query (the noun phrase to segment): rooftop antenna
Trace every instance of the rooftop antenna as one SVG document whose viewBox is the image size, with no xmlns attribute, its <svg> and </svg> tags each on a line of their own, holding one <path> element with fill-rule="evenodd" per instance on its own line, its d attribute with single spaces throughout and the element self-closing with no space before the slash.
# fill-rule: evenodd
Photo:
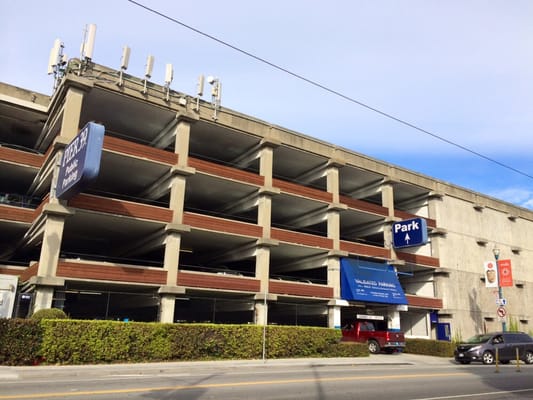
<svg viewBox="0 0 533 400">
<path fill-rule="evenodd" d="M 48 71 L 47 71 L 49 75 L 54 74 L 54 85 L 53 89 L 56 90 L 62 77 L 64 76 L 65 68 L 67 61 L 67 55 L 63 54 L 64 44 L 60 39 L 56 39 L 52 48 L 50 52 L 48 66 Z"/>
<path fill-rule="evenodd" d="M 200 109 L 199 101 L 200 103 L 200 97 L 204 96 L 203 95 L 204 87 L 204 75 L 200 75 L 198 78 L 197 87 L 196 110 L 198 113 Z"/>
<path fill-rule="evenodd" d="M 80 56 L 82 64 L 82 68 L 81 67 L 78 76 L 83 71 L 81 70 L 86 68 L 91 61 L 93 57 L 95 39 L 96 31 L 96 24 L 89 24 L 85 26 L 84 35 L 80 50 Z"/>
<path fill-rule="evenodd" d="M 147 83 L 148 79 L 150 79 L 152 75 L 154 60 L 154 56 L 150 55 L 149 55 L 146 62 L 145 69 L 145 74 L 144 85 L 142 93 L 145 94 L 147 93 Z"/>
<path fill-rule="evenodd" d="M 218 118 L 217 114 L 217 110 L 220 108 L 221 98 L 221 83 L 219 79 L 212 76 L 208 76 L 207 80 L 210 85 L 212 86 L 211 90 L 212 100 L 213 110 L 214 108 L 213 119 L 216 121 Z"/>
<path fill-rule="evenodd" d="M 121 62 L 119 74 L 119 81 L 116 85 L 121 86 L 123 85 L 123 73 L 128 67 L 131 49 L 127 46 L 124 46 L 123 49 L 121 58 Z"/>
<path fill-rule="evenodd" d="M 172 64 L 167 63 L 166 65 L 165 72 L 165 88 L 166 96 L 165 100 L 168 102 L 170 99 L 170 85 L 173 79 L 173 68 Z"/>
</svg>

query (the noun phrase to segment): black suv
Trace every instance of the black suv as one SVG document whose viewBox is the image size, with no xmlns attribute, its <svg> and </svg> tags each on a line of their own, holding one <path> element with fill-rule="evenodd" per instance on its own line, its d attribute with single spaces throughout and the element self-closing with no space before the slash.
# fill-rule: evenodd
<svg viewBox="0 0 533 400">
<path fill-rule="evenodd" d="M 522 332 L 496 332 L 473 336 L 464 343 L 458 345 L 454 353 L 455 360 L 463 364 L 468 364 L 473 361 L 480 361 L 486 364 L 493 364 L 496 359 L 496 350 L 498 350 L 498 358 L 501 363 L 505 364 L 517 359 L 516 348 L 519 352 L 519 358 L 527 364 L 533 364 L 533 338 L 527 334 Z"/>
</svg>

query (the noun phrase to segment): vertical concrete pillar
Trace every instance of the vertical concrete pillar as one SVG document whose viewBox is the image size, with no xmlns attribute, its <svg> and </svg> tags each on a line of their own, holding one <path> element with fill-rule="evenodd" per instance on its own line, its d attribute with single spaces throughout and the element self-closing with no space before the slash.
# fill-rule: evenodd
<svg viewBox="0 0 533 400">
<path fill-rule="evenodd" d="M 333 288 L 333 298 L 338 299 L 341 295 L 340 286 L 341 288 L 340 275 L 340 258 L 337 256 L 328 256 L 327 261 L 327 272 L 328 286 Z"/>
<path fill-rule="evenodd" d="M 173 323 L 174 319 L 175 303 L 176 302 L 174 294 L 160 293 L 160 299 L 159 318 L 159 322 L 164 323 Z"/>
<path fill-rule="evenodd" d="M 176 126 L 175 131 L 175 153 L 178 154 L 178 165 L 187 165 L 189 150 L 190 135 L 191 125 L 190 121 L 186 120 L 179 120 Z"/>
<path fill-rule="evenodd" d="M 384 180 L 382 184 L 381 190 L 382 194 L 382 206 L 388 209 L 388 220 L 389 224 L 384 227 L 384 239 L 385 247 L 389 247 L 391 254 L 391 259 L 397 259 L 396 254 L 392 244 L 393 242 L 392 227 L 392 223 L 395 219 L 395 215 L 393 181 L 389 178 Z"/>
<path fill-rule="evenodd" d="M 262 295 L 256 295 L 254 303 L 254 324 L 258 325 L 263 326 L 268 324 L 268 303 L 264 300 L 268 300 L 268 296 Z"/>
<path fill-rule="evenodd" d="M 279 189 L 273 188 L 273 173 L 274 149 L 278 143 L 269 139 L 264 139 L 261 144 L 259 155 L 259 173 L 264 179 L 264 186 L 259 190 L 258 197 L 258 225 L 262 227 L 263 231 L 262 237 L 258 242 L 256 250 L 256 257 L 255 274 L 256 278 L 260 280 L 260 290 L 254 299 L 254 323 L 258 325 L 264 325 L 268 324 L 268 300 L 273 301 L 277 298 L 269 294 L 270 247 L 278 244 L 271 239 L 272 196 L 279 193 Z"/>
<path fill-rule="evenodd" d="M 260 165 L 259 174 L 264 177 L 264 186 L 270 189 L 273 185 L 272 182 L 273 174 L 274 148 L 279 144 L 265 140 L 264 140 L 261 144 L 260 157 Z"/>
<path fill-rule="evenodd" d="M 439 207 L 442 202 L 443 195 L 441 193 L 431 192 L 428 196 L 428 217 L 436 221 L 439 221 Z M 442 231 L 437 230 L 431 234 L 431 239 L 430 243 L 431 249 L 431 256 L 437 258 L 440 256 L 439 248 L 442 241 Z"/>
<path fill-rule="evenodd" d="M 340 251 L 341 221 L 341 211 L 347 209 L 346 205 L 340 203 L 340 180 L 339 167 L 344 165 L 344 161 L 336 161 L 330 160 L 326 171 L 327 187 L 327 191 L 332 194 L 332 203 L 328 206 L 327 217 L 327 237 L 333 241 L 333 249 L 330 253 L 327 259 L 327 272 L 328 286 L 333 288 L 333 295 L 334 299 L 339 299 L 341 295 L 340 290 L 340 258 L 343 254 Z M 335 327 L 340 324 L 340 307 L 331 307 L 328 311 L 328 326 Z M 339 321 L 336 320 L 338 314 Z"/>
<path fill-rule="evenodd" d="M 61 130 L 60 135 L 69 141 L 77 135 L 81 127 L 80 125 L 81 113 L 85 91 L 85 90 L 78 88 L 70 87 L 65 96 L 61 126 Z"/>
<path fill-rule="evenodd" d="M 272 197 L 270 193 L 266 193 L 261 189 L 258 200 L 258 225 L 263 228 L 263 238 L 271 238 L 271 221 L 272 201 Z"/>
<path fill-rule="evenodd" d="M 187 177 L 195 172 L 193 168 L 187 167 L 188 162 L 191 122 L 187 119 L 182 119 L 177 122 L 175 129 L 175 152 L 178 156 L 178 164 L 171 170 L 172 176 L 170 186 L 170 196 L 169 207 L 173 212 L 172 222 L 166 228 L 165 232 L 164 269 L 167 273 L 166 285 L 159 288 L 160 299 L 159 320 L 164 323 L 172 323 L 174 320 L 174 315 L 176 299 L 176 295 L 181 295 L 185 293 L 185 289 L 178 286 L 179 259 L 181 248 L 181 239 L 182 233 L 190 231 L 190 227 L 183 225 L 183 218 L 186 183 Z"/>
<path fill-rule="evenodd" d="M 332 240 L 333 244 L 333 250 L 340 250 L 340 214 L 338 210 L 339 209 L 331 208 L 327 210 L 327 232 L 328 238 Z"/>
<path fill-rule="evenodd" d="M 259 244 L 256 250 L 256 278 L 260 280 L 260 291 L 256 295 L 254 299 L 254 323 L 258 325 L 264 325 L 268 323 L 268 301 L 275 301 L 277 297 L 269 293 L 269 273 L 270 251 L 270 245 L 275 245 L 275 241 L 268 241 L 268 245 Z"/>
<path fill-rule="evenodd" d="M 400 312 L 396 310 L 389 310 L 388 312 L 389 326 L 388 328 L 394 330 L 399 330 L 401 329 L 400 320 Z"/>
<path fill-rule="evenodd" d="M 341 307 L 339 306 L 328 306 L 328 328 L 339 329 L 341 328 Z"/>
<path fill-rule="evenodd" d="M 267 246 L 258 246 L 256 250 L 256 277 L 260 282 L 260 294 L 268 294 L 269 290 L 269 272 L 270 252 L 270 248 Z"/>
<path fill-rule="evenodd" d="M 56 162 L 52 175 L 52 180 L 50 191 L 49 203 L 44 206 L 41 217 L 44 221 L 43 226 L 42 241 L 37 275 L 34 281 L 35 286 L 34 311 L 52 307 L 54 288 L 64 286 L 64 281 L 56 278 L 64 226 L 65 218 L 72 213 L 60 203 L 56 196 L 55 192 L 59 171 L 59 165 L 63 152 L 62 148 L 55 154 Z M 81 113 L 85 91 L 75 87 L 69 87 L 65 95 L 62 110 L 62 115 L 60 137 L 58 143 L 63 147 L 79 133 Z M 54 118 L 53 114 L 49 118 Z"/>
<path fill-rule="evenodd" d="M 176 169 L 176 168 L 172 171 L 174 175 L 172 179 L 170 190 L 170 198 L 169 207 L 173 212 L 172 223 L 179 224 L 183 223 L 183 218 L 184 206 L 186 187 L 186 174 L 189 169 L 186 170 L 182 169 Z M 193 172 L 188 173 L 192 174 Z"/>
</svg>

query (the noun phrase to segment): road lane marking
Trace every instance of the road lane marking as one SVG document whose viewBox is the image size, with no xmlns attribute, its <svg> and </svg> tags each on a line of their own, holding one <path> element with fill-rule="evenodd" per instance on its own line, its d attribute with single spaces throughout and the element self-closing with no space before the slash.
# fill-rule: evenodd
<svg viewBox="0 0 533 400">
<path fill-rule="evenodd" d="M 465 376 L 472 375 L 463 371 L 462 373 L 443 373 L 421 374 L 408 374 L 386 375 L 364 376 L 339 377 L 323 378 L 310 378 L 269 380 L 259 381 L 241 382 L 221 383 L 190 385 L 182 385 L 140 388 L 124 389 L 95 390 L 87 391 L 46 393 L 9 395 L 0 395 L 0 399 L 4 400 L 25 399 L 39 399 L 53 397 L 66 397 L 93 396 L 111 394 L 121 394 L 165 391 L 188 390 L 218 388 L 237 387 L 286 384 L 303 383 L 326 382 L 354 381 L 391 379 L 396 380 L 412 378 L 439 378 Z"/>
<path fill-rule="evenodd" d="M 515 390 L 503 391 L 491 392 L 487 392 L 471 394 L 444 396 L 426 398 L 412 399 L 415 400 L 437 400 L 456 399 L 471 398 L 497 395 L 528 392 L 533 392 L 533 389 L 517 389 Z"/>
</svg>

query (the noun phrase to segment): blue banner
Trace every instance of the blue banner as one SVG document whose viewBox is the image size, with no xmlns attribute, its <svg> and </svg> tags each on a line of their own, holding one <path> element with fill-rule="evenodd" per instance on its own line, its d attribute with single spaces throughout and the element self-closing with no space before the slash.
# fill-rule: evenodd
<svg viewBox="0 0 533 400">
<path fill-rule="evenodd" d="M 407 305 L 408 303 L 402 288 L 398 280 L 396 273 L 392 267 L 385 264 L 383 264 L 347 258 L 341 258 L 341 298 L 347 300 L 352 300 L 390 304 L 398 304 Z"/>
</svg>

